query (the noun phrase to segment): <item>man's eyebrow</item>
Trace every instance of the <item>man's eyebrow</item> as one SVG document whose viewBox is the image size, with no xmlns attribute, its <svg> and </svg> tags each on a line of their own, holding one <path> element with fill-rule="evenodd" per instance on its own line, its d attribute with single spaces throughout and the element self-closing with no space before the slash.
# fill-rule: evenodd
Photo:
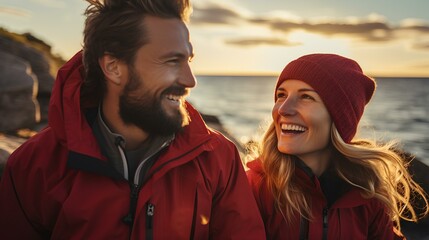
<svg viewBox="0 0 429 240">
<path fill-rule="evenodd" d="M 174 52 L 169 52 L 165 54 L 160 57 L 162 59 L 174 58 L 187 59 L 192 59 L 194 57 L 194 53 L 192 51 L 190 55 L 180 52 L 172 51 Z"/>
<path fill-rule="evenodd" d="M 195 55 L 193 49 L 193 47 L 190 43 L 189 46 L 189 55 L 187 52 L 179 51 L 171 51 L 164 54 L 159 58 L 163 59 L 174 58 L 174 57 L 184 59 L 190 59 L 194 58 Z"/>
</svg>

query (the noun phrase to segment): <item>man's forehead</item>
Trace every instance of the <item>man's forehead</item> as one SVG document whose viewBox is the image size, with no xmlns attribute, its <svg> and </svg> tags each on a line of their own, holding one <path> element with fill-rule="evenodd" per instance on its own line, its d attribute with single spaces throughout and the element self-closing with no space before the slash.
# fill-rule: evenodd
<svg viewBox="0 0 429 240">
<path fill-rule="evenodd" d="M 153 51 L 157 51 L 157 55 L 168 55 L 181 54 L 189 56 L 193 56 L 193 47 L 190 41 L 189 32 L 185 24 L 179 19 L 167 19 L 152 17 L 148 18 L 145 24 L 146 43 L 143 47 L 149 50 L 152 48 Z"/>
</svg>

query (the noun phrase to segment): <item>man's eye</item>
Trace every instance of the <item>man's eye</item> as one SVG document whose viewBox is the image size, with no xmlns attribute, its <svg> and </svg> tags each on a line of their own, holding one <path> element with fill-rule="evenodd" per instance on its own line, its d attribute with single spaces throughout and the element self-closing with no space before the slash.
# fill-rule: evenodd
<svg viewBox="0 0 429 240">
<path fill-rule="evenodd" d="M 178 59 L 170 59 L 166 61 L 168 64 L 174 64 L 174 65 L 179 63 L 181 61 Z"/>
</svg>

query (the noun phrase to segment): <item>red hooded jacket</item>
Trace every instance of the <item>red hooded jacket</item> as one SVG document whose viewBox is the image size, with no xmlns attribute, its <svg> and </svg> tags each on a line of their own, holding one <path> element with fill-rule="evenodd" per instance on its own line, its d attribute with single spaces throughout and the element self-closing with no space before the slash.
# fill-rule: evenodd
<svg viewBox="0 0 429 240">
<path fill-rule="evenodd" d="M 331 206 L 327 207 L 327 201 L 323 192 L 319 181 L 317 177 L 312 178 L 301 168 L 297 167 L 295 171 L 296 176 L 306 191 L 310 192 L 312 197 L 311 205 L 312 207 L 313 219 L 308 222 L 308 231 L 305 231 L 309 240 L 320 240 L 324 239 L 333 240 L 346 240 L 350 239 L 357 240 L 371 239 L 376 240 L 403 239 L 394 234 L 393 223 L 387 214 L 384 207 L 380 201 L 374 198 L 368 199 L 363 198 L 358 189 L 353 188 L 337 199 Z M 250 168 L 247 172 L 248 180 L 251 185 L 266 228 L 267 239 L 285 239 L 296 240 L 300 239 L 301 218 L 298 216 L 289 224 L 287 224 L 281 213 L 276 209 L 273 196 L 268 192 L 260 160 L 254 160 L 246 165 Z"/>
<path fill-rule="evenodd" d="M 128 181 L 113 171 L 106 158 L 101 152 L 80 102 L 80 89 L 83 69 L 81 56 L 79 52 L 59 70 L 51 98 L 49 109 L 49 126 L 30 139 L 16 150 L 9 158 L 0 185 L 0 239 L 11 239 L 156 239 L 265 239 L 264 227 L 235 146 L 220 134 L 208 129 L 198 113 L 188 103 L 187 108 L 192 122 L 184 128 L 161 154 L 149 170 L 147 181 L 138 189 L 132 189 Z M 129 225 L 122 220 L 130 211 L 130 198 L 136 199 L 133 224 Z"/>
</svg>

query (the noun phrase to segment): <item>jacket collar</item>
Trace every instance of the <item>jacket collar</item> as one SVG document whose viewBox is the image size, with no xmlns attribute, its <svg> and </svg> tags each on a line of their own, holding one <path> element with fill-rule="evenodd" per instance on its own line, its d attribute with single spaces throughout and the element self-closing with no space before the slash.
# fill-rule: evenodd
<svg viewBox="0 0 429 240">
<path fill-rule="evenodd" d="M 363 197 L 361 190 L 355 187 L 351 186 L 338 177 L 328 178 L 322 174 L 321 180 L 311 174 L 309 176 L 308 171 L 304 171 L 301 167 L 296 167 L 295 172 L 295 177 L 299 178 L 299 182 L 307 188 L 314 193 L 315 192 L 319 192 L 321 196 L 325 197 L 325 193 L 322 191 L 321 181 L 323 182 L 322 184 L 331 190 L 331 188 L 339 187 L 344 188 L 338 191 L 334 190 L 336 194 L 330 193 L 327 194 L 333 194 L 332 197 L 333 200 L 327 199 L 330 203 L 332 208 L 349 208 L 359 206 L 367 203 L 369 199 Z M 262 182 L 265 182 L 265 174 L 262 167 L 262 160 L 259 158 L 246 164 L 249 169 L 254 172 L 261 177 L 261 186 L 265 186 Z M 338 180 L 340 182 L 338 185 Z M 272 195 L 269 196 L 272 198 Z"/>
<path fill-rule="evenodd" d="M 166 136 L 154 136 L 146 140 L 144 144 L 137 149 L 130 151 L 125 150 L 126 148 L 126 141 L 122 135 L 115 133 L 108 127 L 103 118 L 101 107 L 98 107 L 96 119 L 92 125 L 93 131 L 103 153 L 117 171 L 121 173 L 127 179 L 133 176 L 139 164 L 144 162 L 159 152 L 173 140 L 175 135 L 173 134 Z M 126 166 L 128 166 L 126 170 Z"/>
</svg>

